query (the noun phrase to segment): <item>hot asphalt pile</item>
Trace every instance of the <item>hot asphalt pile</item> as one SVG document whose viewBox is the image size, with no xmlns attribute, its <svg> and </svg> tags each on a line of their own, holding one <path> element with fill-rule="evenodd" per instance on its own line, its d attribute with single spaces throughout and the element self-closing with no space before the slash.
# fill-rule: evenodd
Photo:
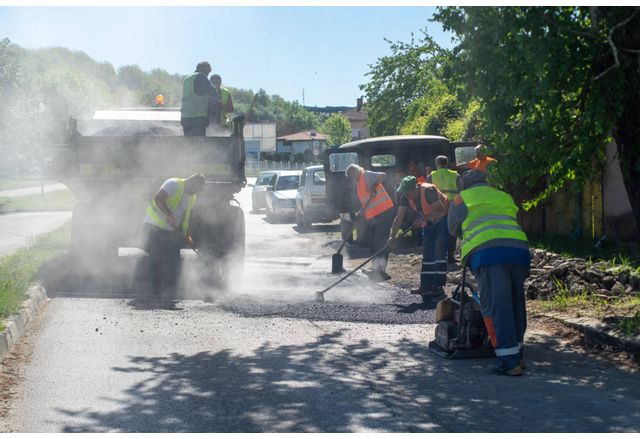
<svg viewBox="0 0 640 439">
<path fill-rule="evenodd" d="M 326 302 L 319 303 L 312 300 L 314 295 L 310 294 L 310 301 L 295 303 L 272 301 L 259 301 L 253 296 L 230 295 L 216 301 L 216 306 L 226 311 L 231 312 L 247 317 L 269 317 L 267 316 L 301 319 L 313 321 L 334 321 L 388 324 L 412 324 L 435 323 L 435 304 L 423 304 L 420 296 L 413 295 L 394 289 L 390 291 L 389 300 L 385 303 L 346 302 L 332 301 L 329 296 Z"/>
</svg>

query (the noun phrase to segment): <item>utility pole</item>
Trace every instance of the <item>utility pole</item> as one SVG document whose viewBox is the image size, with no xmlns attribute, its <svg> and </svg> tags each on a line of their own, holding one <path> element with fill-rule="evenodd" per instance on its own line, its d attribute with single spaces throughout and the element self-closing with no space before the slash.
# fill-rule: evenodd
<svg viewBox="0 0 640 439">
<path fill-rule="evenodd" d="M 302 92 L 302 102 L 304 108 L 305 105 L 305 92 L 303 87 Z"/>
</svg>

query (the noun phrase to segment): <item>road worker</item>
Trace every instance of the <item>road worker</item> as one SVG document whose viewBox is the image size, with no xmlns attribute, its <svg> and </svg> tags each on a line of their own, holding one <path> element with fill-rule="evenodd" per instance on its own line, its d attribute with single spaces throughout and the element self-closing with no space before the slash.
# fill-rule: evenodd
<svg viewBox="0 0 640 439">
<path fill-rule="evenodd" d="M 526 313 L 524 283 L 529 273 L 530 256 L 527 238 L 515 219 L 518 209 L 510 195 L 487 185 L 485 179 L 485 173 L 479 170 L 471 170 L 462 175 L 463 189 L 451 204 L 448 217 L 449 232 L 462 237 L 461 261 L 470 267 L 478 283 L 482 313 L 497 359 L 497 366 L 494 371 L 503 374 L 514 376 L 521 375 L 525 367 L 523 352 L 523 341 L 526 328 Z"/>
<path fill-rule="evenodd" d="M 226 116 L 234 111 L 234 107 L 232 98 L 231 94 L 227 88 L 221 86 L 222 80 L 220 75 L 215 74 L 211 76 L 210 80 L 214 87 L 216 88 L 218 96 L 217 103 L 218 106 L 217 111 L 213 110 L 211 114 L 217 114 L 218 119 L 217 122 L 220 125 L 224 125 L 228 122 Z"/>
<path fill-rule="evenodd" d="M 462 188 L 459 174 L 452 170 L 448 169 L 449 164 L 448 157 L 441 155 L 436 157 L 435 162 L 437 170 L 431 172 L 426 181 L 435 185 L 441 192 L 445 194 L 450 202 L 458 195 Z M 449 235 L 447 261 L 450 265 L 455 263 L 456 237 Z"/>
<path fill-rule="evenodd" d="M 418 184 L 415 176 L 406 176 L 401 182 L 397 190 L 398 211 L 392 223 L 390 244 L 394 243 L 398 232 L 408 211 L 412 210 L 418 213 L 419 217 L 414 223 L 414 227 L 422 228 L 423 257 L 420 278 L 420 288 L 411 290 L 411 294 L 420 294 L 424 300 L 436 300 L 444 296 L 444 286 L 446 282 L 447 262 L 446 262 L 448 242 L 447 215 L 448 203 L 447 197 L 432 184 L 428 183 Z"/>
<path fill-rule="evenodd" d="M 145 250 L 149 255 L 149 273 L 152 286 L 157 294 L 164 292 L 172 293 L 177 285 L 180 260 L 180 249 L 186 245 L 194 246 L 189 231 L 190 221 L 192 208 L 196 201 L 196 194 L 202 190 L 205 184 L 205 177 L 201 174 L 195 174 L 187 178 L 170 178 L 164 182 L 147 209 L 144 221 Z"/>
<path fill-rule="evenodd" d="M 457 167 L 459 171 L 473 170 L 476 169 L 481 171 L 486 174 L 489 166 L 492 164 L 498 162 L 493 158 L 486 154 L 487 150 L 486 146 L 482 144 L 478 144 L 475 148 L 475 152 L 476 158 L 468 162 L 462 163 Z"/>
<path fill-rule="evenodd" d="M 382 184 L 388 175 L 383 172 L 366 171 L 361 167 L 355 164 L 350 164 L 346 170 L 346 177 L 356 184 L 357 195 L 361 206 L 364 211 L 364 219 L 370 223 L 369 237 L 370 249 L 374 252 L 381 250 L 387 245 L 391 223 L 394 217 L 394 203 Z M 370 279 L 376 281 L 383 281 L 391 278 L 386 272 L 389 250 L 381 252 L 372 262 L 372 270 L 367 273 Z"/>
<path fill-rule="evenodd" d="M 205 136 L 206 132 L 206 128 L 209 124 L 209 107 L 211 99 L 217 99 L 218 91 L 208 80 L 208 75 L 211 71 L 211 67 L 208 62 L 204 61 L 197 64 L 195 72 L 187 76 L 183 82 L 183 92 L 181 108 L 181 124 L 183 128 L 183 132 L 185 136 Z"/>
</svg>

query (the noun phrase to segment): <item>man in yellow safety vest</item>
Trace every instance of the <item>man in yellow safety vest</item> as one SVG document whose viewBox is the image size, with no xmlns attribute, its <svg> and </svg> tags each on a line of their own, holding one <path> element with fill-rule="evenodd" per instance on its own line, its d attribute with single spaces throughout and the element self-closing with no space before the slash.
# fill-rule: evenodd
<svg viewBox="0 0 640 439">
<path fill-rule="evenodd" d="M 204 61 L 197 64 L 195 72 L 187 76 L 183 82 L 183 92 L 181 104 L 181 124 L 183 128 L 183 132 L 185 136 L 205 136 L 206 132 L 206 128 L 209 124 L 209 104 L 211 99 L 217 99 L 218 91 L 209 81 L 207 77 L 211 71 L 211 67 L 208 62 Z"/>
<path fill-rule="evenodd" d="M 233 101 L 229 90 L 221 86 L 222 82 L 221 75 L 215 74 L 211 76 L 210 80 L 218 92 L 217 103 L 212 103 L 213 106 L 217 105 L 218 108 L 211 108 L 211 114 L 217 118 L 216 123 L 220 125 L 225 125 L 227 122 L 227 115 L 234 111 Z"/>
<path fill-rule="evenodd" d="M 512 376 L 521 375 L 526 367 L 523 355 L 523 341 L 526 328 L 526 312 L 524 283 L 529 273 L 530 259 L 528 240 L 518 223 L 516 217 L 518 209 L 510 195 L 487 185 L 485 181 L 486 174 L 480 170 L 471 170 L 462 175 L 463 189 L 451 204 L 448 217 L 449 232 L 462 237 L 462 247 L 461 254 L 462 264 L 468 264 L 477 280 L 479 289 L 482 315 L 498 362 L 495 372 Z"/>
<path fill-rule="evenodd" d="M 445 194 L 450 202 L 454 199 L 457 194 L 461 191 L 462 187 L 459 174 L 455 171 L 448 169 L 449 162 L 447 157 L 443 155 L 436 157 L 435 162 L 437 169 L 428 176 L 426 181 L 435 185 L 441 192 Z M 456 262 L 454 255 L 456 248 L 456 237 L 450 235 L 448 243 L 448 254 L 447 261 L 450 265 Z"/>
<path fill-rule="evenodd" d="M 149 271 L 151 283 L 156 293 L 166 292 L 171 294 L 177 285 L 180 260 L 180 249 L 187 243 L 193 245 L 189 231 L 192 206 L 196 203 L 196 194 L 202 190 L 205 184 L 205 177 L 201 174 L 195 174 L 187 178 L 171 178 L 165 181 L 151 202 L 147 209 L 144 221 L 145 245 L 145 250 L 149 255 Z"/>
</svg>

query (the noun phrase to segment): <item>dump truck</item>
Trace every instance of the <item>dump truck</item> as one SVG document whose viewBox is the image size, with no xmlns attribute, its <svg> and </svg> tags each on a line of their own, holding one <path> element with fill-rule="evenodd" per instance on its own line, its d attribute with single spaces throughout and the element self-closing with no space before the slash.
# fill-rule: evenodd
<svg viewBox="0 0 640 439">
<path fill-rule="evenodd" d="M 179 108 L 130 108 L 96 112 L 93 119 L 85 121 L 70 119 L 68 141 L 55 147 L 44 161 L 46 178 L 59 180 L 69 187 L 77 200 L 71 223 L 70 266 L 76 270 L 87 269 L 91 266 L 106 266 L 109 259 L 117 257 L 119 248 L 128 247 L 143 248 L 142 229 L 146 208 L 165 180 L 172 177 L 187 177 L 195 173 L 202 173 L 206 179 L 205 188 L 198 194 L 191 221 L 191 234 L 201 257 L 217 273 L 228 282 L 232 277 L 231 270 L 240 268 L 244 259 L 245 235 L 244 214 L 234 196 L 246 185 L 243 128 L 244 119 L 240 116 L 234 118 L 232 128 L 223 130 L 214 137 L 183 137 L 181 128 Z"/>
</svg>

